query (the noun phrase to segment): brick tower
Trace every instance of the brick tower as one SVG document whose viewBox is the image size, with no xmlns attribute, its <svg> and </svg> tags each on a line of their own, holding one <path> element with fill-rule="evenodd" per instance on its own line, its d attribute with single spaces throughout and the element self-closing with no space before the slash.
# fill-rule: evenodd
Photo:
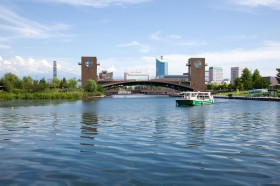
<svg viewBox="0 0 280 186">
<path fill-rule="evenodd" d="M 82 83 L 82 87 L 84 87 L 86 85 L 87 81 L 91 79 L 97 82 L 98 80 L 97 71 L 97 67 L 99 64 L 97 62 L 97 58 L 95 57 L 83 57 L 85 56 L 81 57 L 81 63 L 78 64 L 81 65 L 81 71 Z"/>
<path fill-rule="evenodd" d="M 195 91 L 204 91 L 205 89 L 205 66 L 207 66 L 207 64 L 205 62 L 205 58 L 190 58 L 187 63 L 186 66 L 188 66 L 189 77 L 190 85 L 194 90 Z"/>
</svg>

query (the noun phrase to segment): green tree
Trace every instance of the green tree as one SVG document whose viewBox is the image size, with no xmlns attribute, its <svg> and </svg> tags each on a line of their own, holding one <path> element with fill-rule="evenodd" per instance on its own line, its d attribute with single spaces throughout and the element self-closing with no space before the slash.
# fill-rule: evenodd
<svg viewBox="0 0 280 186">
<path fill-rule="evenodd" d="M 55 88 L 59 87 L 60 84 L 60 80 L 56 77 L 54 77 L 52 81 L 52 87 Z"/>
<path fill-rule="evenodd" d="M 207 87 L 208 90 L 218 90 L 219 88 L 219 87 L 218 83 L 214 82 L 215 83 L 208 84 Z"/>
<path fill-rule="evenodd" d="M 263 79 L 258 70 L 257 68 L 253 73 L 252 78 L 253 84 L 253 88 L 254 88 L 258 89 L 263 88 L 262 82 L 263 84 Z"/>
<path fill-rule="evenodd" d="M 25 76 L 24 78 L 23 76 L 22 83 L 23 89 L 24 91 L 30 93 L 28 92 L 32 92 L 33 86 L 33 79 L 29 76 Z"/>
<path fill-rule="evenodd" d="M 4 88 L 6 91 L 11 92 L 16 88 L 20 88 L 21 87 L 21 83 L 19 79 L 15 74 L 11 73 L 6 73 L 3 78 L 3 82 Z"/>
<path fill-rule="evenodd" d="M 270 82 L 265 79 L 262 78 L 262 88 L 269 88 L 270 84 L 271 86 Z"/>
<path fill-rule="evenodd" d="M 39 90 L 39 81 L 37 80 L 33 80 L 33 92 L 38 92 Z"/>
<path fill-rule="evenodd" d="M 3 79 L 2 77 L 0 80 L 0 86 L 4 86 Z"/>
<path fill-rule="evenodd" d="M 95 81 L 90 79 L 91 80 L 88 80 L 84 88 L 86 92 L 96 92 L 97 88 L 97 85 Z"/>
<path fill-rule="evenodd" d="M 224 83 L 223 84 L 219 86 L 221 90 L 227 90 L 228 88 L 228 84 L 226 82 Z"/>
<path fill-rule="evenodd" d="M 104 93 L 104 89 L 101 85 L 97 84 L 97 91 L 101 93 Z"/>
<path fill-rule="evenodd" d="M 277 73 L 276 78 L 279 85 L 280 83 L 280 68 L 275 69 L 277 70 Z"/>
<path fill-rule="evenodd" d="M 240 78 L 236 78 L 234 83 L 236 90 L 240 90 L 243 91 L 244 89 L 243 82 L 242 84 L 242 79 Z"/>
<path fill-rule="evenodd" d="M 253 74 L 252 78 L 253 82 L 253 88 L 258 89 L 264 88 L 268 88 L 269 86 L 269 82 L 262 77 L 259 72 L 258 69 L 256 69 Z"/>
<path fill-rule="evenodd" d="M 228 89 L 231 90 L 235 89 L 235 88 L 234 84 L 230 83 L 228 86 Z"/>
<path fill-rule="evenodd" d="M 48 87 L 48 85 L 45 79 L 46 78 L 42 78 L 39 82 L 39 91 L 41 91 L 41 92 L 46 90 Z"/>
<path fill-rule="evenodd" d="M 66 79 L 67 78 L 63 78 L 61 82 L 60 83 L 60 88 L 68 88 L 68 83 Z"/>
<path fill-rule="evenodd" d="M 77 86 L 77 80 L 74 78 L 72 78 L 68 80 L 68 85 L 70 89 L 75 89 Z"/>
<path fill-rule="evenodd" d="M 241 76 L 242 83 L 243 85 L 245 90 L 247 90 L 252 89 L 253 83 L 253 79 L 251 71 L 247 68 L 246 67 L 243 71 L 243 72 Z"/>
</svg>

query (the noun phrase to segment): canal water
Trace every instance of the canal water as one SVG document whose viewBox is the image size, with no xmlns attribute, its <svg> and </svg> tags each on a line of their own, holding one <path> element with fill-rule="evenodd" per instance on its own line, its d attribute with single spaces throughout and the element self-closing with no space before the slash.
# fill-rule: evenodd
<svg viewBox="0 0 280 186">
<path fill-rule="evenodd" d="M 163 185 L 280 185 L 280 102 L 274 102 L 216 99 L 215 104 L 193 107 L 176 107 L 175 98 L 150 96 L 116 96 L 114 97 L 98 99 L 94 101 L 0 101 L 0 185 Z"/>
</svg>

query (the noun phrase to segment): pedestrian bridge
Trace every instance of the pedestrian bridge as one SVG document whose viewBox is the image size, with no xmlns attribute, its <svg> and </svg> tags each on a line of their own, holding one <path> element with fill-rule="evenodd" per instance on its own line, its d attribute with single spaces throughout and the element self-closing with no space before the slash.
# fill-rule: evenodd
<svg viewBox="0 0 280 186">
<path fill-rule="evenodd" d="M 164 87 L 180 91 L 193 91 L 194 89 L 194 88 L 189 86 L 190 84 L 190 82 L 184 82 L 172 81 L 154 80 L 144 80 L 138 81 L 132 80 L 129 80 L 125 81 L 99 81 L 98 84 L 99 84 L 106 90 L 113 89 L 125 86 L 134 86 L 138 85 L 155 86 Z"/>
</svg>

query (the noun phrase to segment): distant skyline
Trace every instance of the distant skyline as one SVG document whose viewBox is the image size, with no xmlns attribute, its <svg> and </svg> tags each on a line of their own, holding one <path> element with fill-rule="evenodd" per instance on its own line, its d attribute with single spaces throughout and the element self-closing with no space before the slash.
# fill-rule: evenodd
<svg viewBox="0 0 280 186">
<path fill-rule="evenodd" d="M 0 0 L 0 78 L 9 71 L 21 77 L 28 75 L 38 79 L 43 78 L 52 78 L 53 60 L 57 61 L 57 74 L 59 78 L 80 78 L 81 69 L 78 64 L 83 56 L 96 56 L 99 64 L 98 71 L 106 70 L 114 72 L 114 78 L 123 78 L 124 72 L 137 72 L 148 73 L 152 79 L 156 74 L 156 58 L 163 56 L 168 62 L 168 75 L 180 75 L 188 71 L 186 65 L 188 59 L 192 57 L 201 57 L 206 59 L 207 66 L 206 71 L 211 67 L 223 67 L 224 78 L 230 78 L 230 67 L 248 67 L 251 71 L 258 69 L 262 76 L 276 76 L 276 68 L 280 68 L 280 26 L 279 22 L 280 14 L 280 0 L 198 0 L 194 1 L 176 0 L 62 0 Z"/>
</svg>

